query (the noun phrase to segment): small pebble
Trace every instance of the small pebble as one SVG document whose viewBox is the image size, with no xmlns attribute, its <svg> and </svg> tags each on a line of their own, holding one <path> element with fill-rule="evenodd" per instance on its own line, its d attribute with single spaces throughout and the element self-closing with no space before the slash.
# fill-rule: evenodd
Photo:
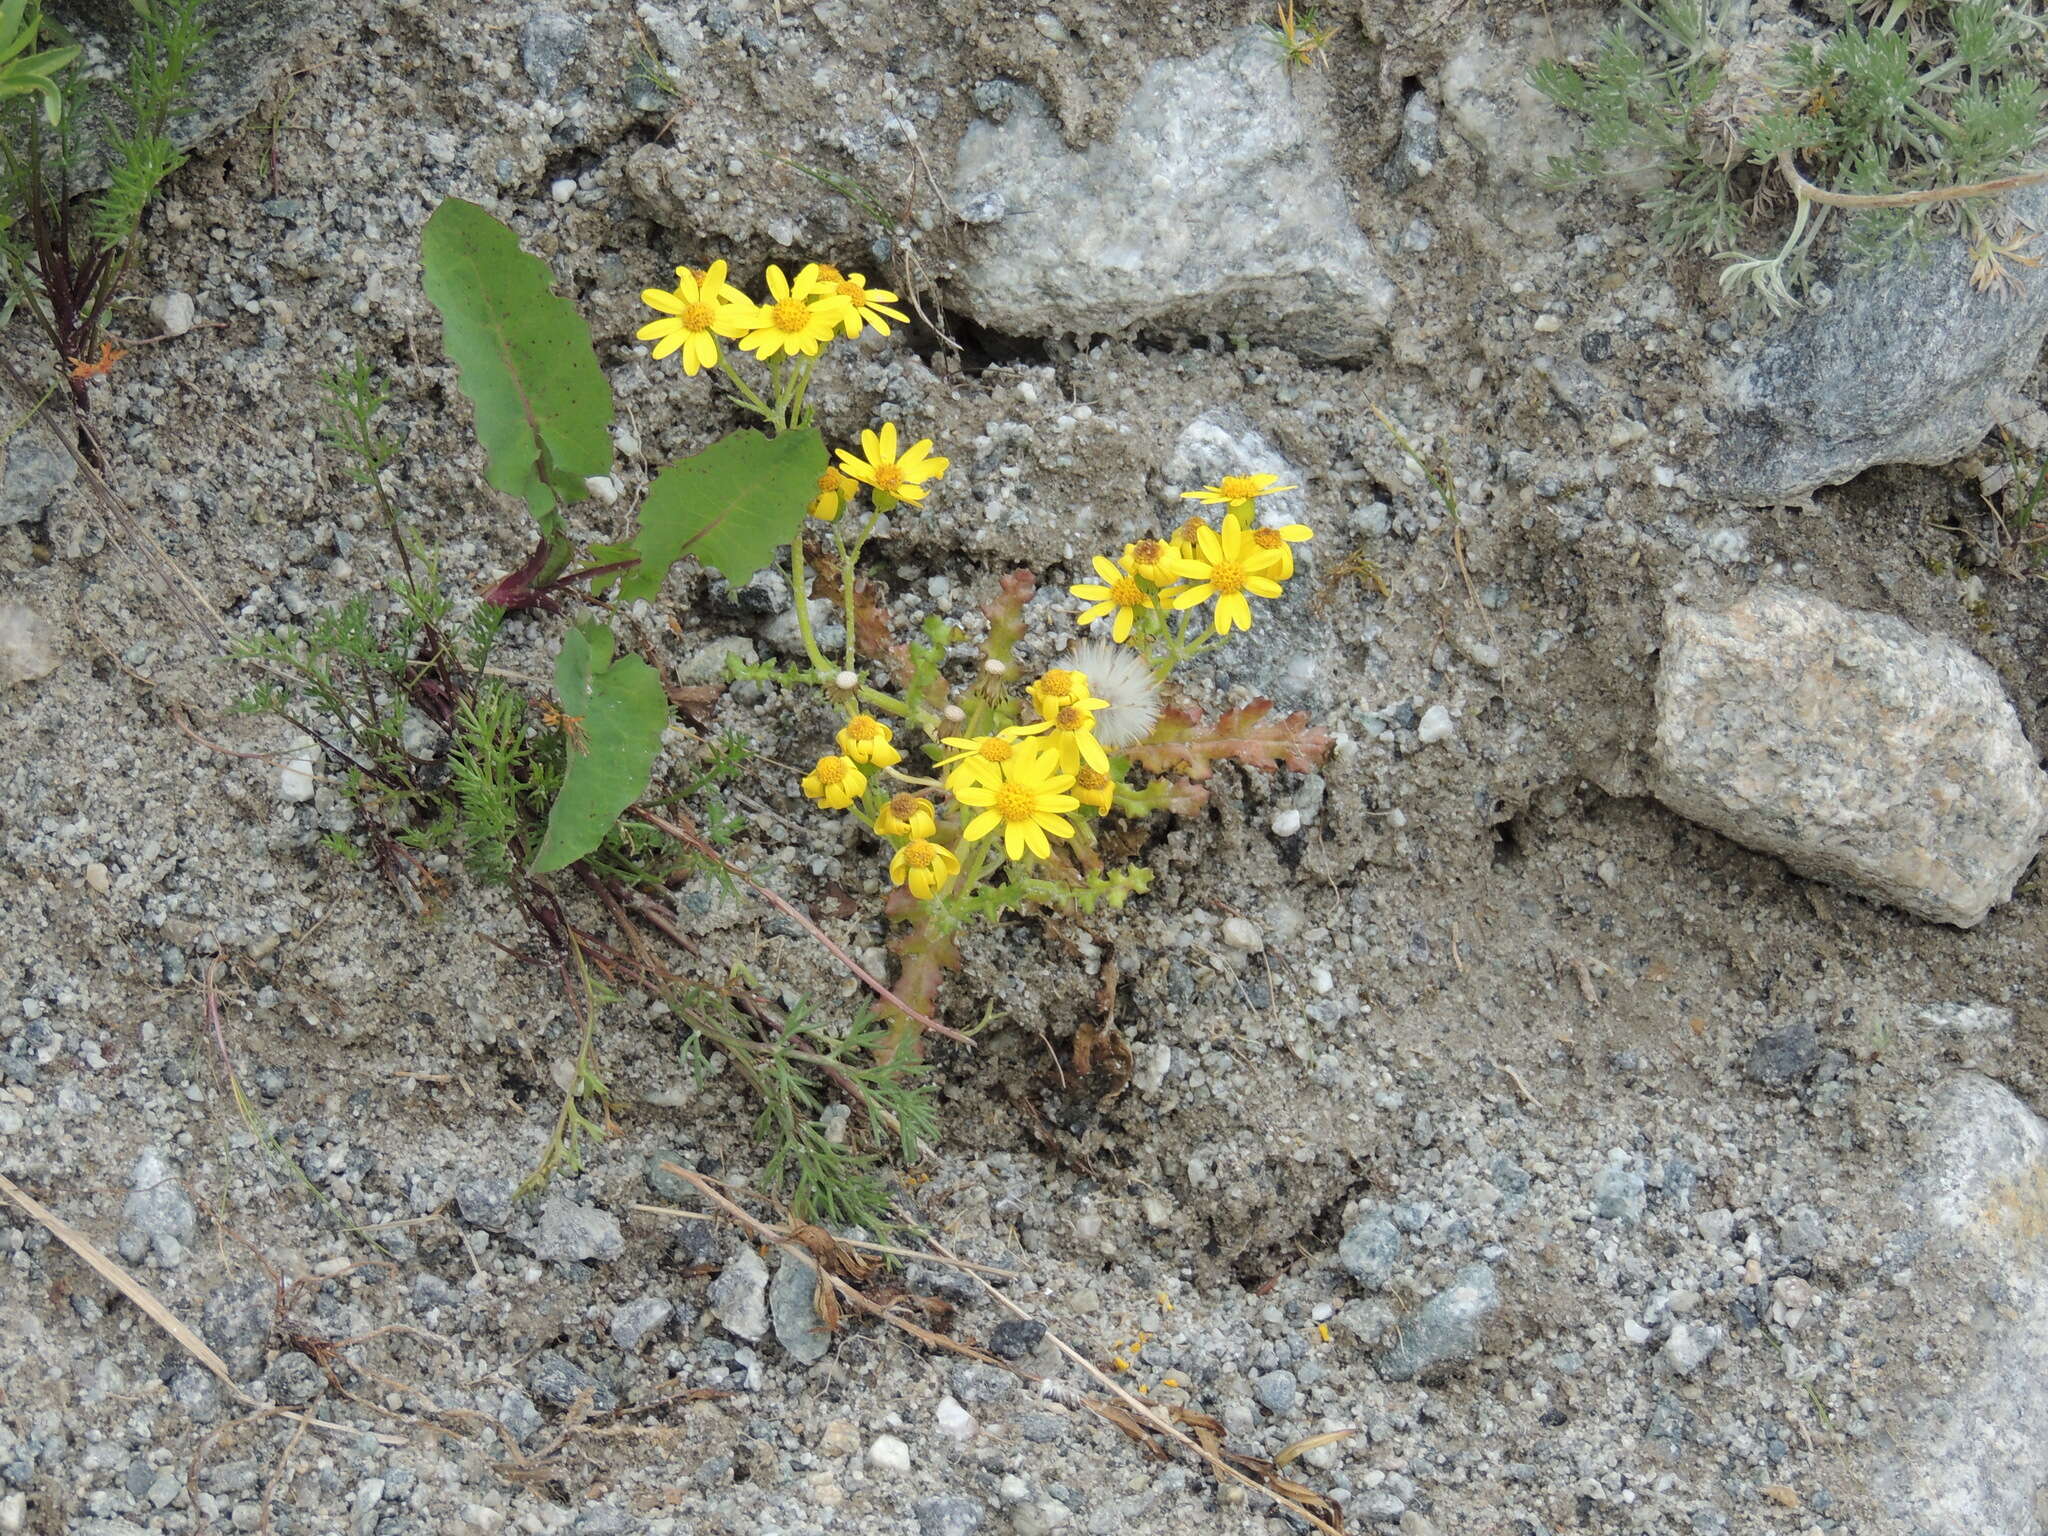
<svg viewBox="0 0 2048 1536">
<path fill-rule="evenodd" d="M 550 187 L 550 195 L 557 204 L 565 204 L 572 199 L 579 186 L 574 178 L 562 178 L 553 182 Z"/>
<path fill-rule="evenodd" d="M 1234 916 L 1225 919 L 1221 929 L 1222 942 L 1230 948 L 1248 952 L 1255 951 L 1263 947 L 1263 937 L 1259 926 L 1242 917 Z"/>
<path fill-rule="evenodd" d="M 302 803 L 312 800 L 316 792 L 315 776 L 318 765 L 318 747 L 311 736 L 300 735 L 294 742 L 280 768 L 278 783 L 278 797 L 288 803 Z"/>
<path fill-rule="evenodd" d="M 951 1396 L 942 1397 L 935 1411 L 936 1422 L 941 1433 L 957 1443 L 964 1444 L 978 1432 L 979 1424 L 973 1415 Z"/>
<path fill-rule="evenodd" d="M 889 1434 L 882 1434 L 873 1441 L 868 1452 L 868 1461 L 879 1471 L 897 1475 L 908 1474 L 912 1464 L 909 1447 L 901 1438 Z"/>
<path fill-rule="evenodd" d="M 1270 824 L 1273 835 L 1280 838 L 1292 837 L 1300 831 L 1302 824 L 1302 816 L 1298 809 L 1290 807 L 1275 813 Z"/>
<path fill-rule="evenodd" d="M 1448 710 L 1442 704 L 1433 704 L 1425 711 L 1416 727 L 1418 740 L 1424 744 L 1430 744 L 1450 738 L 1455 734 L 1456 727 Z"/>
<path fill-rule="evenodd" d="M 181 291 L 174 291 L 163 296 L 158 305 L 157 319 L 163 335 L 174 338 L 190 333 L 196 321 L 196 304 L 192 295 Z"/>
</svg>

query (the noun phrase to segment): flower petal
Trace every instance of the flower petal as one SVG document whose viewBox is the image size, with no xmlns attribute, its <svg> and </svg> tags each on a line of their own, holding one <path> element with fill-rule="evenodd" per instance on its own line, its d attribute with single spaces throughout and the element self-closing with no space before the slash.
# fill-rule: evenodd
<svg viewBox="0 0 2048 1536">
<path fill-rule="evenodd" d="M 964 829 L 963 836 L 967 841 L 978 841 L 1001 823 L 1001 816 L 993 810 L 986 810 L 973 819 Z"/>
</svg>

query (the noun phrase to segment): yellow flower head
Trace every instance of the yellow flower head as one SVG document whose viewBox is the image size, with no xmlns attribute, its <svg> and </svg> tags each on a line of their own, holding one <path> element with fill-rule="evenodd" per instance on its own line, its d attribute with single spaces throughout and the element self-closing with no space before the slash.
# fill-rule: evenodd
<svg viewBox="0 0 2048 1536">
<path fill-rule="evenodd" d="M 740 341 L 741 348 L 766 361 L 780 353 L 794 356 L 799 353 L 814 356 L 835 336 L 847 317 L 844 299 L 821 283 L 815 263 L 801 269 L 792 283 L 778 266 L 770 265 L 765 272 L 771 301 L 754 309 L 753 322 Z"/>
<path fill-rule="evenodd" d="M 1174 579 L 1167 564 L 1173 552 L 1170 544 L 1164 540 L 1145 538 L 1126 545 L 1123 554 L 1123 564 L 1139 577 L 1160 587 L 1169 586 Z"/>
<path fill-rule="evenodd" d="M 1081 805 L 1090 807 L 1102 813 L 1108 813 L 1113 802 L 1115 787 L 1107 773 L 1084 764 L 1076 770 L 1074 783 L 1070 792 Z"/>
<path fill-rule="evenodd" d="M 844 756 L 826 755 L 819 758 L 811 773 L 801 780 L 801 789 L 806 796 L 827 809 L 846 809 L 866 791 L 866 778 L 855 764 Z"/>
<path fill-rule="evenodd" d="M 651 356 L 657 361 L 681 350 L 684 372 L 690 376 L 719 364 L 718 337 L 738 338 L 759 320 L 752 303 L 725 281 L 726 263 L 720 259 L 701 272 L 678 266 L 676 290 L 643 289 L 642 301 L 662 316 L 637 330 L 637 339 L 655 342 Z"/>
<path fill-rule="evenodd" d="M 808 507 L 809 514 L 829 523 L 835 521 L 858 493 L 858 485 L 835 467 L 828 466 L 817 482 L 817 494 Z"/>
<path fill-rule="evenodd" d="M 1088 680 L 1084 673 L 1071 669 L 1054 667 L 1044 672 L 1027 690 L 1033 706 L 1042 717 L 1050 717 L 1061 705 L 1086 699 L 1091 695 Z"/>
<path fill-rule="evenodd" d="M 1092 562 L 1101 584 L 1078 584 L 1069 587 L 1071 594 L 1089 604 L 1077 617 L 1077 623 L 1085 625 L 1110 614 L 1115 613 L 1112 632 L 1115 641 L 1122 644 L 1129 638 L 1138 610 L 1155 607 L 1153 596 L 1144 591 L 1133 572 L 1120 567 L 1098 554 Z"/>
<path fill-rule="evenodd" d="M 1229 513 L 1243 519 L 1248 517 L 1254 500 L 1262 496 L 1295 490 L 1297 486 L 1277 484 L 1278 476 L 1267 473 L 1224 476 L 1218 484 L 1183 493 L 1183 498 L 1213 504 L 1225 504 Z"/>
<path fill-rule="evenodd" d="M 1168 545 L 1170 557 L 1164 564 L 1170 575 L 1176 573 L 1177 561 L 1196 557 L 1199 552 L 1199 533 L 1209 526 L 1205 520 L 1196 516 L 1191 516 L 1176 529 Z"/>
<path fill-rule="evenodd" d="M 1195 583 L 1172 599 L 1175 610 L 1184 610 L 1215 597 L 1214 627 L 1217 634 L 1228 634 L 1233 627 L 1248 630 L 1252 623 L 1247 593 L 1268 598 L 1277 597 L 1282 589 L 1269 573 L 1279 560 L 1280 552 L 1258 549 L 1245 529 L 1228 519 L 1220 532 L 1203 526 L 1197 534 L 1198 552 L 1194 557 L 1175 561 L 1175 573 Z"/>
<path fill-rule="evenodd" d="M 1105 700 L 1090 698 L 1082 701 L 1061 704 L 1043 722 L 1023 728 L 1030 733 L 1043 733 L 1039 741 L 1055 755 L 1062 772 L 1073 774 L 1084 764 L 1104 773 L 1108 772 L 1108 758 L 1095 733 L 1095 708 L 1105 707 Z"/>
<path fill-rule="evenodd" d="M 948 788 L 957 792 L 961 786 L 988 782 L 998 778 L 1017 752 L 1019 736 L 1030 733 L 1031 727 L 1009 727 L 996 734 L 983 737 L 951 737 L 941 739 L 944 746 L 953 749 L 953 755 L 940 759 L 940 766 L 954 769 L 947 779 Z"/>
<path fill-rule="evenodd" d="M 846 756 L 855 762 L 886 768 L 894 766 L 902 760 L 902 753 L 892 745 L 893 733 L 890 728 L 868 714 L 858 714 L 851 718 L 837 733 L 835 739 Z"/>
<path fill-rule="evenodd" d="M 1290 545 L 1313 539 L 1313 531 L 1305 525 L 1296 523 L 1275 527 L 1259 527 L 1248 530 L 1253 547 L 1261 551 L 1277 552 L 1278 557 L 1269 574 L 1277 581 L 1287 581 L 1295 574 L 1295 561 Z"/>
<path fill-rule="evenodd" d="M 860 334 L 864 324 L 885 337 L 891 330 L 885 319 L 908 322 L 905 314 L 889 306 L 898 299 L 898 295 L 886 290 L 868 287 L 862 274 L 842 274 L 833 266 L 822 264 L 817 268 L 821 283 L 844 300 L 849 307 L 844 330 L 845 337 L 851 340 Z"/>
<path fill-rule="evenodd" d="M 842 471 L 853 479 L 902 501 L 918 502 L 926 495 L 924 482 L 942 478 L 950 464 L 947 458 L 931 454 L 932 440 L 923 438 L 899 455 L 897 429 L 894 422 L 885 422 L 879 433 L 864 429 L 861 435 L 863 456 L 857 456 L 844 449 L 838 450 Z"/>
<path fill-rule="evenodd" d="M 890 874 L 893 882 L 907 887 L 913 897 L 920 900 L 929 900 L 960 871 L 960 861 L 952 851 L 941 845 L 923 838 L 916 838 L 897 850 L 890 864 Z"/>
<path fill-rule="evenodd" d="M 961 804 L 981 810 L 966 826 L 963 837 L 974 842 L 1001 827 L 1007 856 L 1014 861 L 1022 858 L 1027 851 L 1041 858 L 1050 856 L 1049 834 L 1071 838 L 1074 828 L 1062 813 L 1077 808 L 1078 802 L 1068 791 L 1074 776 L 1061 772 L 1053 753 L 1020 746 L 993 783 L 964 786 L 955 792 Z"/>
<path fill-rule="evenodd" d="M 895 796 L 884 805 L 875 822 L 875 830 L 881 835 L 894 838 L 929 839 L 934 835 L 936 824 L 934 811 L 929 799 L 905 793 Z"/>
</svg>

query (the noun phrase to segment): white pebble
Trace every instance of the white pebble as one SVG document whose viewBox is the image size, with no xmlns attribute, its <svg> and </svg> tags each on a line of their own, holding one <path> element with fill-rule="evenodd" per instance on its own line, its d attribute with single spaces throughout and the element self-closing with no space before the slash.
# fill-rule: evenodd
<svg viewBox="0 0 2048 1536">
<path fill-rule="evenodd" d="M 168 337 L 184 336 L 192 329 L 196 321 L 196 303 L 191 295 L 179 290 L 165 295 L 159 302 L 157 318 L 163 334 Z"/>
<path fill-rule="evenodd" d="M 1555 314 L 1545 313 L 1537 316 L 1533 323 L 1533 328 L 1536 332 L 1545 334 L 1554 333 L 1561 330 L 1563 321 Z"/>
<path fill-rule="evenodd" d="M 87 865 L 84 871 L 85 883 L 97 894 L 105 895 L 110 891 L 111 883 L 110 872 L 104 864 L 99 862 L 92 862 Z"/>
<path fill-rule="evenodd" d="M 593 498 L 602 504 L 608 506 L 616 504 L 620 497 L 622 489 L 619 481 L 611 475 L 586 477 L 584 482 L 587 490 Z"/>
<path fill-rule="evenodd" d="M 978 1432 L 979 1426 L 974 1416 L 952 1397 L 943 1396 L 934 1412 L 940 1432 L 955 1442 L 964 1444 Z"/>
<path fill-rule="evenodd" d="M 318 748 L 312 737 L 302 735 L 294 743 L 280 770 L 278 792 L 282 800 L 293 803 L 310 801 L 316 793 L 315 775 L 318 762 Z"/>
<path fill-rule="evenodd" d="M 911 1455 L 908 1445 L 900 1438 L 889 1434 L 882 1434 L 873 1441 L 868 1452 L 868 1460 L 877 1470 L 898 1475 L 908 1473 L 911 1467 Z"/>
<path fill-rule="evenodd" d="M 1290 807 L 1277 812 L 1271 819 L 1271 830 L 1274 836 L 1283 838 L 1295 836 L 1300 830 L 1302 825 L 1302 816 L 1298 809 Z"/>
<path fill-rule="evenodd" d="M 1420 742 L 1430 744 L 1450 738 L 1455 734 L 1456 728 L 1449 711 L 1441 704 L 1430 705 L 1423 715 L 1417 727 L 1417 735 Z"/>
<path fill-rule="evenodd" d="M 1320 995 L 1326 995 L 1334 988 L 1334 977 L 1328 966 L 1318 965 L 1313 967 L 1310 972 L 1310 983 L 1313 990 Z"/>
<path fill-rule="evenodd" d="M 553 200 L 560 204 L 565 204 L 575 195 L 579 185 L 574 178 L 562 178 L 551 183 L 550 192 Z"/>
<path fill-rule="evenodd" d="M 1220 934 L 1225 945 L 1243 951 L 1254 951 L 1263 947 L 1263 938 L 1260 928 L 1252 922 L 1239 916 L 1225 918 Z"/>
</svg>

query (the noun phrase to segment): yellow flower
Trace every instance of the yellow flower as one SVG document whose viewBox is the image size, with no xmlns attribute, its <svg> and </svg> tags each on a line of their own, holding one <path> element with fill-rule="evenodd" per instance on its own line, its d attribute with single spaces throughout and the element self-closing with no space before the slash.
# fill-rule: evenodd
<svg viewBox="0 0 2048 1536">
<path fill-rule="evenodd" d="M 829 466 L 817 480 L 818 494 L 808 506 L 809 514 L 829 523 L 835 521 L 858 493 L 858 485 L 835 467 Z"/>
<path fill-rule="evenodd" d="M 835 267 L 821 264 L 818 269 L 821 282 L 849 305 L 843 334 L 849 339 L 858 337 L 864 324 L 885 337 L 891 330 L 884 318 L 907 323 L 908 316 L 888 305 L 899 298 L 897 294 L 883 289 L 867 287 L 865 278 L 860 274 L 841 274 Z"/>
<path fill-rule="evenodd" d="M 1090 698 L 1089 682 L 1085 674 L 1072 669 L 1049 668 L 1027 690 L 1029 698 L 1041 717 L 1049 718 L 1064 704 L 1078 702 Z M 1101 707 L 1098 703 L 1090 703 L 1087 708 Z"/>
<path fill-rule="evenodd" d="M 1081 805 L 1090 807 L 1105 814 L 1111 809 L 1115 790 L 1114 784 L 1107 774 L 1084 764 L 1076 770 L 1074 783 L 1070 791 Z"/>
<path fill-rule="evenodd" d="M 1147 538 L 1126 545 L 1123 554 L 1123 564 L 1141 578 L 1163 588 L 1171 584 L 1174 578 L 1167 564 L 1173 552 L 1170 544 L 1163 540 Z"/>
<path fill-rule="evenodd" d="M 939 766 L 954 768 L 947 780 L 948 788 L 956 792 L 964 785 L 980 784 L 1000 778 L 1003 768 L 1017 754 L 1017 737 L 1030 731 L 1030 727 L 1009 727 L 996 734 L 979 738 L 961 737 L 942 738 L 942 745 L 954 749 L 954 756 L 940 759 Z"/>
<path fill-rule="evenodd" d="M 821 284 L 815 263 L 800 270 L 793 284 L 775 264 L 765 270 L 771 302 L 756 309 L 750 326 L 740 341 L 741 348 L 766 361 L 780 353 L 814 355 L 835 335 L 847 316 L 844 300 Z"/>
<path fill-rule="evenodd" d="M 905 793 L 895 796 L 884 805 L 875 822 L 875 830 L 881 835 L 894 838 L 927 839 L 933 837 L 936 827 L 935 815 L 929 799 Z"/>
<path fill-rule="evenodd" d="M 1105 705 L 1103 700 L 1090 698 L 1082 701 L 1062 704 L 1043 721 L 1020 729 L 1024 734 L 1039 735 L 1043 745 L 1053 752 L 1063 772 L 1076 774 L 1083 763 L 1105 774 L 1108 769 L 1108 758 L 1095 734 L 1095 716 L 1092 709 Z"/>
<path fill-rule="evenodd" d="M 638 329 L 636 339 L 656 342 L 651 355 L 657 361 L 681 349 L 684 372 L 689 376 L 718 365 L 720 355 L 716 337 L 737 338 L 760 319 L 751 303 L 725 280 L 726 264 L 722 259 L 700 273 L 686 267 L 678 267 L 676 290 L 643 289 L 642 301 L 663 316 Z"/>
<path fill-rule="evenodd" d="M 1285 582 L 1295 574 L 1295 562 L 1290 544 L 1312 540 L 1314 532 L 1305 525 L 1296 523 L 1275 527 L 1258 527 L 1250 530 L 1250 540 L 1257 550 L 1277 553 L 1278 557 L 1269 573 L 1274 580 Z"/>
<path fill-rule="evenodd" d="M 1233 627 L 1248 630 L 1252 624 L 1247 592 L 1266 598 L 1277 597 L 1282 589 L 1268 573 L 1279 559 L 1279 552 L 1257 549 L 1244 529 L 1228 520 L 1220 532 L 1204 527 L 1197 532 L 1198 555 L 1175 561 L 1175 573 L 1195 583 L 1172 599 L 1173 608 L 1181 611 L 1215 597 L 1214 627 L 1217 634 L 1228 634 Z"/>
<path fill-rule="evenodd" d="M 1191 516 L 1176 529 L 1168 545 L 1170 558 L 1163 563 L 1170 574 L 1175 574 L 1177 560 L 1195 558 L 1199 551 L 1199 533 L 1209 526 L 1203 518 Z"/>
<path fill-rule="evenodd" d="M 952 851 L 937 843 L 918 837 L 897 850 L 890 864 L 891 880 L 908 888 L 912 896 L 920 900 L 929 900 L 960 871 L 960 861 Z"/>
<path fill-rule="evenodd" d="M 1065 791 L 1073 784 L 1073 776 L 1060 772 L 1052 753 L 1021 747 L 1002 768 L 1000 776 L 994 783 L 964 786 L 955 793 L 963 805 L 979 808 L 981 813 L 968 823 L 963 837 L 976 841 L 1001 827 L 1007 856 L 1016 861 L 1028 851 L 1041 858 L 1050 856 L 1049 833 L 1063 837 L 1073 836 L 1073 825 L 1061 813 L 1075 809 L 1079 802 Z"/>
<path fill-rule="evenodd" d="M 827 809 L 846 809 L 866 791 L 866 778 L 851 760 L 841 756 L 827 755 L 819 758 L 811 773 L 800 781 L 803 794 Z"/>
<path fill-rule="evenodd" d="M 1213 504 L 1226 504 L 1228 512 L 1241 518 L 1248 518 L 1253 501 L 1258 497 L 1298 489 L 1292 485 L 1279 485 L 1277 475 L 1263 473 L 1226 476 L 1216 485 L 1184 493 L 1182 498 Z"/>
<path fill-rule="evenodd" d="M 1136 611 L 1154 607 L 1154 599 L 1142 589 L 1135 574 L 1119 567 L 1103 556 L 1097 554 L 1091 560 L 1102 585 L 1082 584 L 1070 586 L 1070 594 L 1091 604 L 1077 616 L 1077 623 L 1085 625 L 1115 612 L 1112 632 L 1115 642 L 1122 643 L 1128 639 L 1134 624 Z"/>
<path fill-rule="evenodd" d="M 885 421 L 879 434 L 865 428 L 860 436 L 864 457 L 858 457 L 845 449 L 838 450 L 842 471 L 853 479 L 902 501 L 917 502 L 925 496 L 924 482 L 942 477 L 949 466 L 948 458 L 931 454 L 932 440 L 919 440 L 899 456 L 896 423 Z"/>
<path fill-rule="evenodd" d="M 848 758 L 855 762 L 885 768 L 894 766 L 902 760 L 902 753 L 892 745 L 893 733 L 890 728 L 868 714 L 856 714 L 837 733 L 835 739 Z"/>
</svg>

